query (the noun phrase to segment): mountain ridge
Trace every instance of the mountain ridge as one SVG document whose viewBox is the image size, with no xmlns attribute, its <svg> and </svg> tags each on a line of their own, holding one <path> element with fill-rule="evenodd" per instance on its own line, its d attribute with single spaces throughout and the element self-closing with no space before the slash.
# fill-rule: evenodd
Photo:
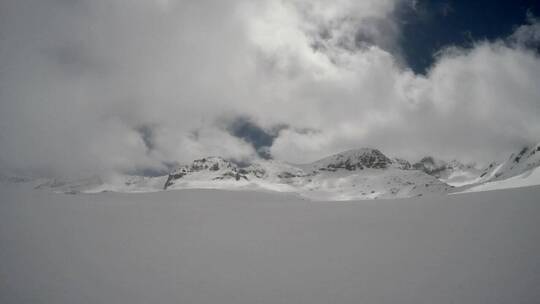
<svg viewBox="0 0 540 304">
<path fill-rule="evenodd" d="M 479 191 L 501 187 L 513 187 L 521 185 L 540 184 L 535 178 L 540 175 L 540 144 L 522 148 L 503 161 L 490 163 L 486 168 L 480 169 L 473 164 L 464 164 L 456 160 L 444 161 L 429 155 L 413 163 L 401 158 L 389 157 L 379 150 L 374 148 L 353 149 L 334 154 L 306 164 L 294 164 L 272 159 L 256 159 L 241 162 L 217 156 L 203 157 L 178 167 L 167 175 L 155 177 L 120 175 L 105 179 L 97 178 L 73 181 L 57 179 L 37 181 L 36 188 L 47 188 L 66 193 L 87 193 L 107 191 L 128 192 L 142 192 L 197 188 L 239 190 L 249 189 L 296 193 L 311 199 L 340 200 L 390 198 L 401 198 L 428 195 L 441 195 L 466 191 Z M 503 182 L 511 179 L 511 183 Z M 481 187 L 486 184 L 490 186 Z"/>
</svg>

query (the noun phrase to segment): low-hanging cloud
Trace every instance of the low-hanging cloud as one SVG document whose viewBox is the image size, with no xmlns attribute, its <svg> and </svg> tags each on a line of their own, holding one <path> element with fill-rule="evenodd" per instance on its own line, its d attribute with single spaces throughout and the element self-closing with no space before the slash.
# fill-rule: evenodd
<svg viewBox="0 0 540 304">
<path fill-rule="evenodd" d="M 272 1 L 81 0 L 77 1 L 45 0 L 13 1 L 0 2 L 0 169 L 18 172 L 32 172 L 45 175 L 106 174 L 112 172 L 168 171 L 173 164 L 209 154 L 239 159 L 258 157 L 261 153 L 249 135 L 238 136 L 225 121 L 246 120 L 261 134 L 266 150 L 275 158 L 293 162 L 309 161 L 333 152 L 365 146 L 378 147 L 389 154 L 414 158 L 429 154 L 473 160 L 497 157 L 519 145 L 540 140 L 540 89 L 536 83 L 540 76 L 540 58 L 528 47 L 538 36 L 538 23 L 533 17 L 506 40 L 476 42 L 471 49 L 449 48 L 441 51 L 427 75 L 417 75 L 403 65 L 399 55 L 399 28 L 394 11 L 404 0 Z"/>
</svg>

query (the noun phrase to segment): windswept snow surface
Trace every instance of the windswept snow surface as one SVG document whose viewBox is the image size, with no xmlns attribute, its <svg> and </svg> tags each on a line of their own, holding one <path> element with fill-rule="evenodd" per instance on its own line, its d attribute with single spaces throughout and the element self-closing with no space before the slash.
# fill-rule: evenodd
<svg viewBox="0 0 540 304">
<path fill-rule="evenodd" d="M 313 202 L 285 194 L 244 191 L 187 190 L 132 194 L 122 193 L 79 194 L 73 195 L 56 193 L 21 183 L 0 183 L 0 304 L 32 303 L 79 304 L 101 303 L 130 304 L 164 303 L 217 304 L 262 304 L 393 303 L 406 304 L 429 303 L 446 304 L 509 303 L 536 304 L 540 298 L 540 220 L 540 187 L 408 199 L 342 202 Z"/>
<path fill-rule="evenodd" d="M 81 193 L 116 192 L 134 193 L 162 191 L 168 176 L 150 177 L 126 175 L 119 175 L 108 176 L 105 178 L 96 177 L 80 179 L 66 179 L 56 178 L 52 179 L 40 178 L 12 178 L 0 177 L 0 182 L 9 183 L 25 183 L 37 189 L 49 189 L 55 192 L 60 193 L 74 194 Z"/>
</svg>

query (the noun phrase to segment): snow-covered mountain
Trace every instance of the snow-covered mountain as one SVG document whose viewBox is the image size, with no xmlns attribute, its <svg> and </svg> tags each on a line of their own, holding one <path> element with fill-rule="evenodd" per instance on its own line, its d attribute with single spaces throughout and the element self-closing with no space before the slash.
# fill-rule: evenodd
<svg viewBox="0 0 540 304">
<path fill-rule="evenodd" d="M 362 149 L 350 150 L 327 157 L 310 164 L 303 166 L 313 170 L 334 172 L 341 169 L 352 171 L 367 169 L 384 169 L 388 168 L 392 165 L 392 161 L 377 149 L 364 148 Z"/>
<path fill-rule="evenodd" d="M 481 177 L 486 178 L 486 181 L 490 181 L 501 180 L 525 173 L 530 170 L 540 166 L 540 142 L 539 144 L 530 146 L 524 147 L 517 152 L 513 153 L 505 160 L 501 162 L 493 162 L 482 172 Z"/>
<path fill-rule="evenodd" d="M 540 142 L 539 144 L 523 147 L 518 150 L 502 161 L 494 161 L 482 169 L 477 167 L 473 164 L 464 164 L 456 160 L 448 162 L 431 157 L 425 157 L 418 162 L 412 165 L 413 169 L 420 170 L 435 177 L 441 181 L 457 188 L 451 191 L 480 191 L 516 187 L 520 187 L 540 184 Z"/>
<path fill-rule="evenodd" d="M 423 158 L 412 166 L 413 169 L 419 170 L 433 176 L 449 185 L 457 187 L 475 183 L 481 175 L 482 171 L 481 169 L 477 168 L 475 164 L 464 164 L 457 160 L 453 160 L 448 162 L 429 156 Z"/>
<path fill-rule="evenodd" d="M 247 162 L 240 162 L 216 156 L 202 158 L 181 166 L 168 175 L 156 177 L 117 175 L 76 180 L 49 179 L 36 179 L 31 181 L 36 188 L 48 188 L 65 193 L 91 193 L 107 191 L 124 192 L 151 192 L 175 189 L 192 189 L 197 188 L 239 190 L 246 189 L 295 193 L 311 199 L 341 200 L 389 198 L 399 198 L 470 191 L 480 191 L 540 184 L 540 144 L 521 149 L 503 161 L 490 163 L 485 169 L 479 169 L 473 164 L 464 164 L 456 160 L 448 162 L 432 157 L 425 157 L 413 164 L 402 158 L 390 158 L 377 149 L 367 148 L 346 151 L 306 164 L 290 164 L 282 161 L 257 159 Z M 26 178 L 21 182 L 29 182 Z"/>
<path fill-rule="evenodd" d="M 540 142 L 539 144 L 523 147 L 518 151 L 511 154 L 508 158 L 503 161 L 490 163 L 481 173 L 479 177 L 466 191 L 482 191 L 538 185 L 540 184 Z"/>
<path fill-rule="evenodd" d="M 342 152 L 308 164 L 295 165 L 273 160 L 258 160 L 248 164 L 240 164 L 217 157 L 210 157 L 197 160 L 190 164 L 182 166 L 170 174 L 165 185 L 164 189 L 209 188 L 221 188 L 232 189 L 253 188 L 291 192 L 313 199 L 326 199 L 339 200 L 407 197 L 438 193 L 446 193 L 451 187 L 436 178 L 418 170 L 412 170 L 402 161 L 394 161 L 375 149 L 365 148 Z"/>
</svg>

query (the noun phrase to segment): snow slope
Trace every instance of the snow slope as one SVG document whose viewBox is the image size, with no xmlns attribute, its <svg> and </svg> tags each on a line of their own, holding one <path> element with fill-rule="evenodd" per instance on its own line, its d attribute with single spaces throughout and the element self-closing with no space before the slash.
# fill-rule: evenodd
<svg viewBox="0 0 540 304">
<path fill-rule="evenodd" d="M 402 304 L 432 303 L 443 304 L 511 303 L 536 304 L 540 298 L 540 262 L 540 220 L 539 187 L 409 199 L 344 202 L 313 202 L 282 194 L 245 191 L 194 190 L 131 194 L 111 193 L 68 195 L 30 187 L 24 183 L 0 184 L 0 304 L 32 303 L 79 304 L 108 303 L 125 304 L 170 303 L 210 304 L 274 304 L 278 303 L 315 304 L 397 303 Z"/>
<path fill-rule="evenodd" d="M 538 144 L 522 148 L 517 152 L 512 154 L 505 160 L 501 162 L 493 162 L 484 169 L 480 176 L 471 184 L 461 189 L 455 189 L 459 192 L 466 192 L 483 191 L 540 185 L 540 143 Z"/>
<path fill-rule="evenodd" d="M 297 165 L 273 160 L 255 160 L 248 163 L 241 163 L 219 157 L 209 157 L 198 159 L 189 164 L 181 166 L 167 176 L 151 177 L 120 175 L 71 181 L 58 179 L 48 180 L 32 180 L 36 188 L 50 188 L 62 193 L 92 193 L 108 191 L 123 192 L 152 192 L 176 189 L 214 189 L 272 191 L 294 193 L 313 200 L 339 200 L 401 198 L 428 195 L 436 195 L 466 191 L 480 191 L 540 184 L 536 176 L 536 170 L 540 165 L 540 144 L 521 149 L 502 162 L 493 162 L 482 171 L 473 164 L 464 164 L 456 160 L 448 162 L 431 157 L 426 157 L 411 165 L 408 161 L 397 158 L 389 158 L 378 150 L 368 148 L 345 151 L 308 164 Z"/>
<path fill-rule="evenodd" d="M 378 150 L 365 148 L 342 152 L 309 164 L 299 165 L 288 164 L 283 162 L 259 160 L 253 163 L 242 166 L 236 163 L 217 157 L 211 157 L 195 160 L 192 164 L 182 166 L 177 170 L 170 174 L 166 184 L 166 189 L 189 189 L 200 188 L 223 189 L 262 189 L 285 192 L 294 192 L 311 199 L 326 200 L 341 200 L 407 197 L 446 193 L 451 187 L 432 176 L 416 170 L 404 170 L 402 162 L 394 162 Z"/>
<path fill-rule="evenodd" d="M 531 186 L 540 185 L 540 168 L 536 167 L 527 171 L 523 173 L 506 179 L 498 180 L 494 180 L 490 182 L 486 182 L 472 187 L 465 190 L 464 192 L 468 192 L 487 191 L 501 189 L 513 188 L 526 187 Z"/>
<path fill-rule="evenodd" d="M 445 194 L 451 187 L 428 175 L 422 172 L 416 171 L 408 171 L 391 168 L 386 170 L 374 169 L 365 169 L 352 174 L 344 170 L 338 170 L 335 172 L 322 172 L 313 176 L 296 191 L 303 196 L 311 199 L 334 200 L 370 199 L 410 197 L 434 194 Z"/>
<path fill-rule="evenodd" d="M 425 157 L 418 162 L 412 165 L 413 169 L 419 170 L 435 177 L 448 185 L 459 187 L 477 182 L 482 172 L 480 169 L 476 168 L 475 164 L 464 164 L 456 160 L 448 162 L 431 157 Z"/>
<path fill-rule="evenodd" d="M 121 175 L 120 174 L 103 177 L 95 177 L 80 179 L 60 179 L 62 178 L 46 179 L 40 178 L 34 179 L 30 178 L 17 181 L 10 180 L 3 182 L 27 183 L 32 185 L 37 189 L 51 189 L 56 192 L 61 193 L 75 194 L 80 193 L 96 193 L 109 191 L 134 193 L 143 192 L 152 192 L 161 191 L 167 179 L 167 176 L 155 177 L 150 177 L 127 175 Z"/>
<path fill-rule="evenodd" d="M 518 152 L 511 154 L 509 158 L 504 161 L 499 163 L 495 162 L 491 164 L 483 173 L 484 177 L 488 176 L 483 181 L 491 181 L 502 180 L 524 174 L 524 173 L 540 166 L 540 143 L 538 144 L 522 148 Z"/>
</svg>

